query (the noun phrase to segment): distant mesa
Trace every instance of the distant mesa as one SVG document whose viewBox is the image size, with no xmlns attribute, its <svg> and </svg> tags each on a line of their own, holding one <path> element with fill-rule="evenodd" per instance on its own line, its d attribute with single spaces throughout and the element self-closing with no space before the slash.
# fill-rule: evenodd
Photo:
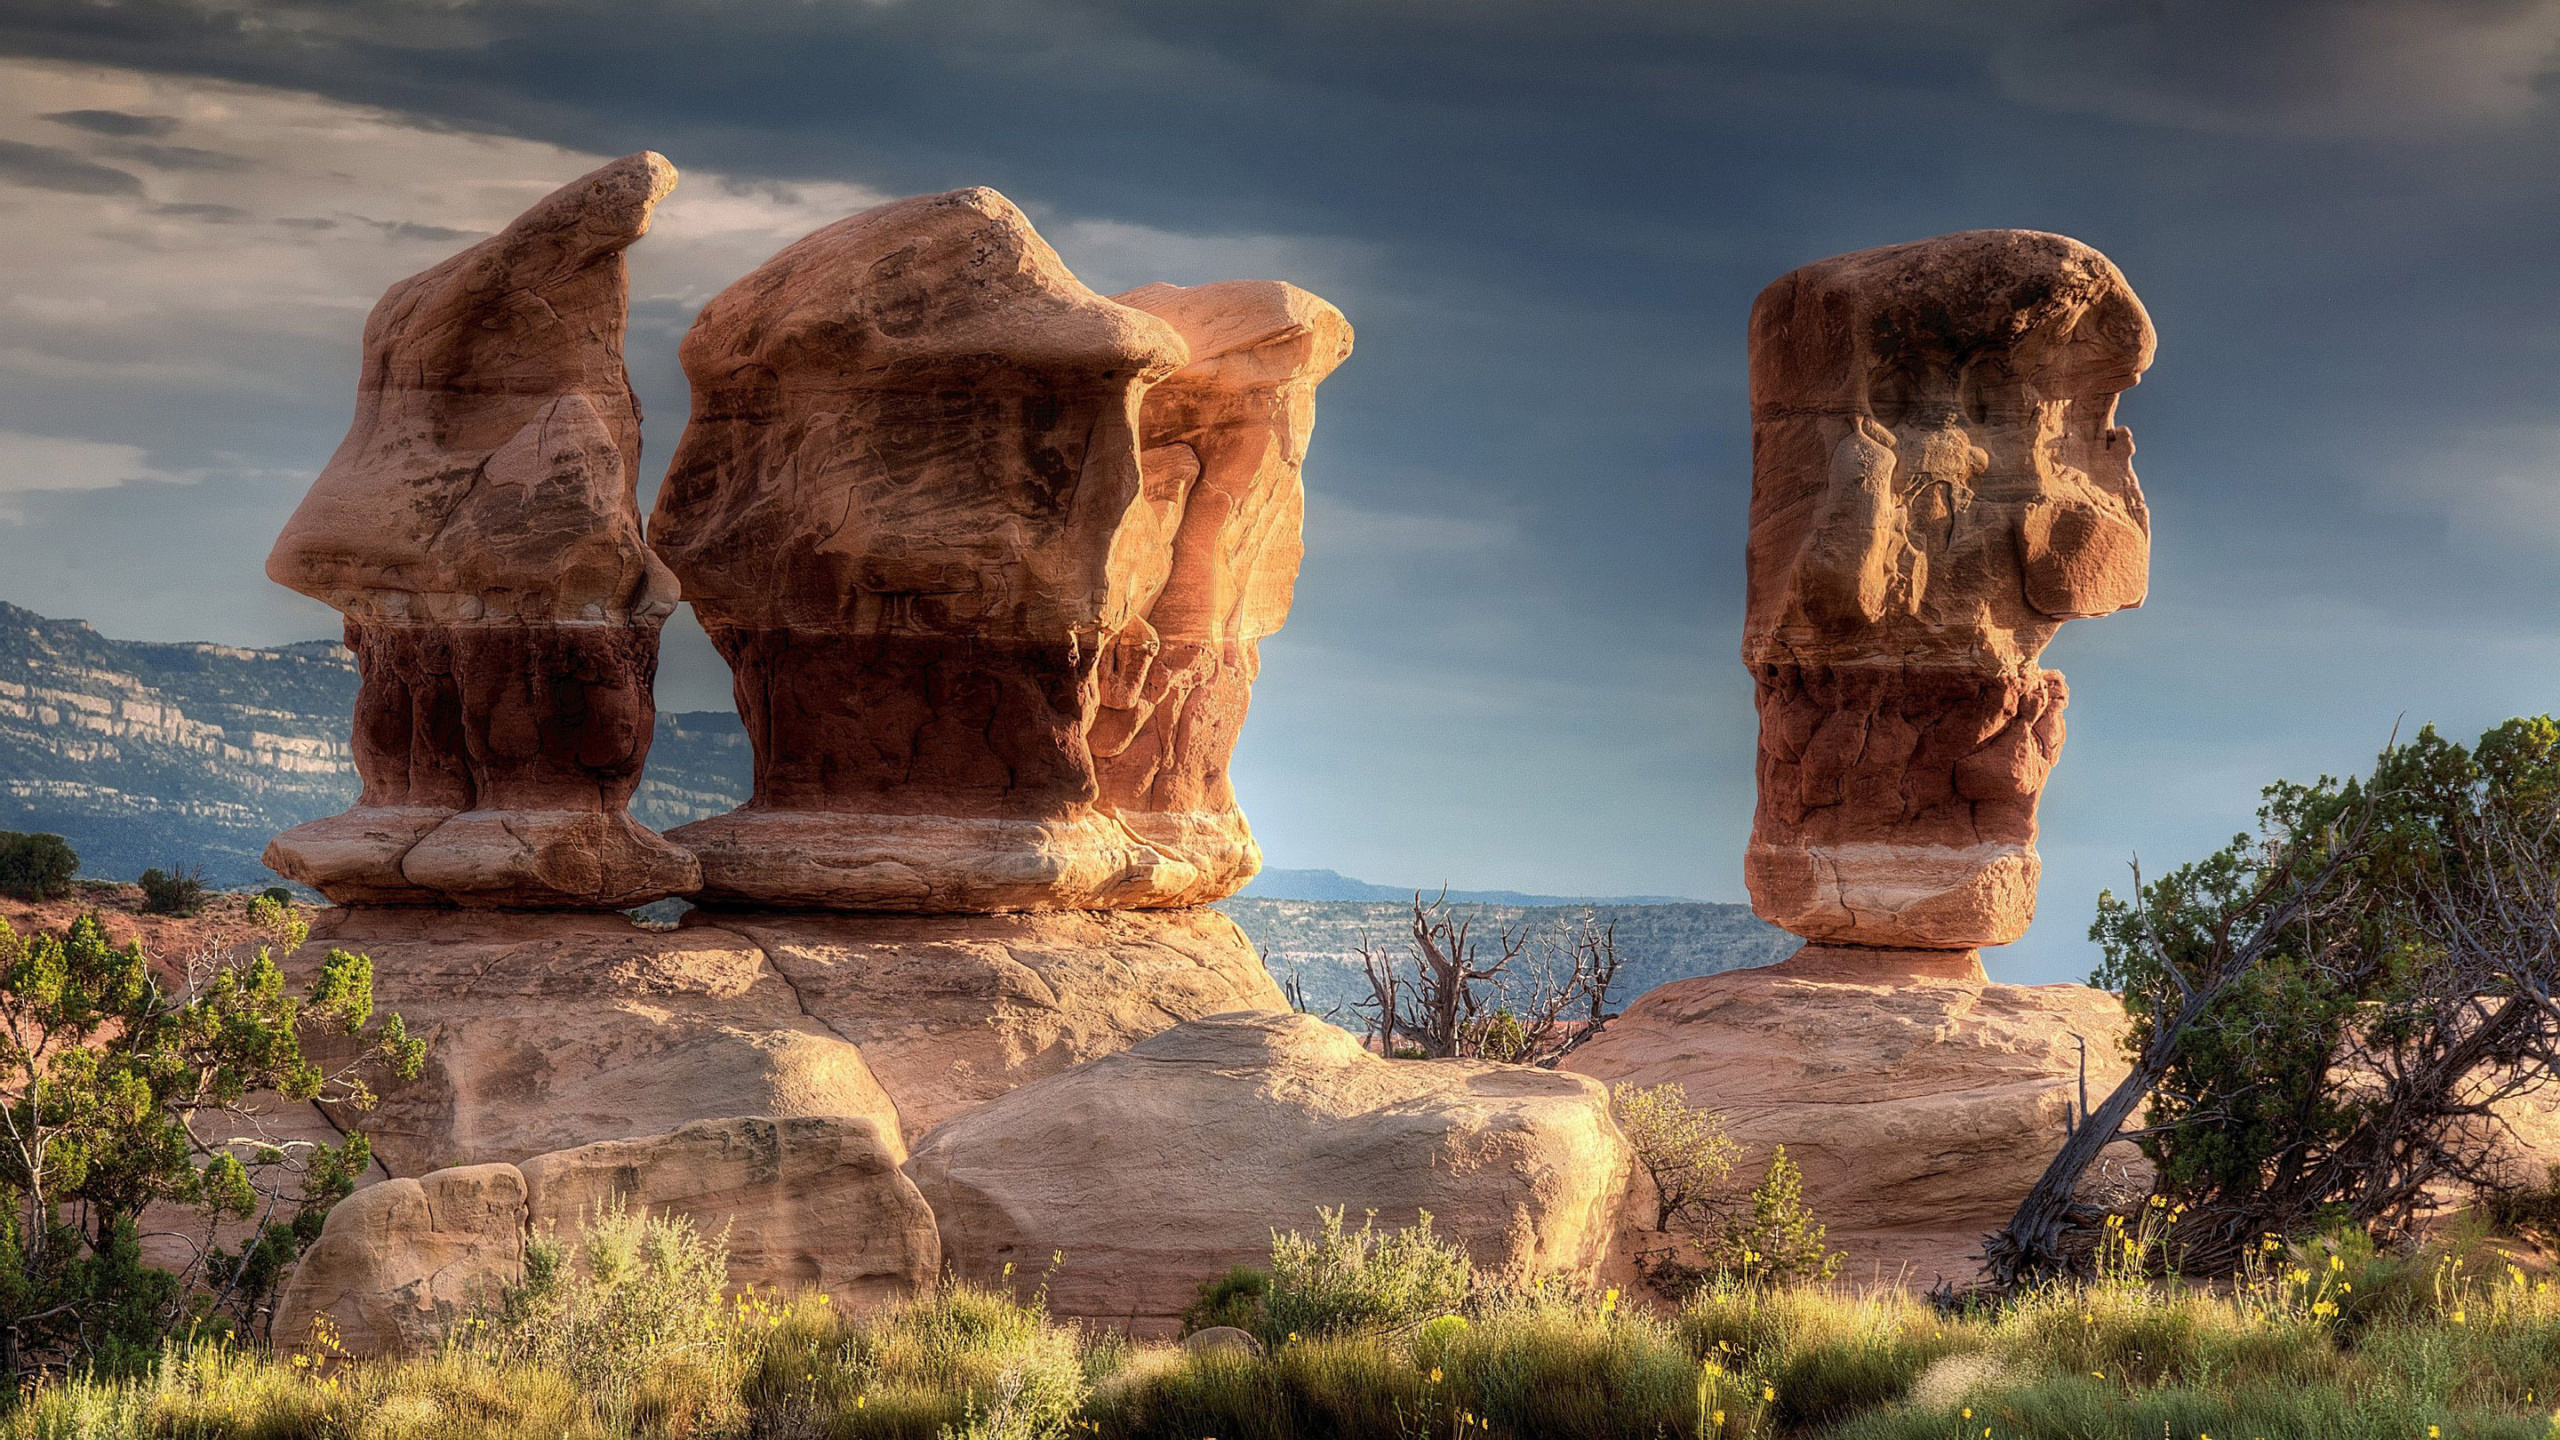
<svg viewBox="0 0 2560 1440">
<path fill-rule="evenodd" d="M 1427 902 L 1443 895 L 1441 886 L 1402 887 L 1381 885 L 1348 877 L 1329 869 L 1263 869 L 1237 893 L 1243 898 L 1329 902 L 1347 901 L 1408 902 L 1418 894 Z M 1704 903 L 1689 897 L 1661 895 L 1555 895 L 1503 890 L 1447 890 L 1444 897 L 1453 903 L 1549 907 L 1581 905 L 1663 905 Z"/>
</svg>

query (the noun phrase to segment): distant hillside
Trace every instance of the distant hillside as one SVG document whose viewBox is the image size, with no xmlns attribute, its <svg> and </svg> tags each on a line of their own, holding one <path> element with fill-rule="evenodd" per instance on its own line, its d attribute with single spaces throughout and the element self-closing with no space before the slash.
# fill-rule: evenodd
<svg viewBox="0 0 2560 1440">
<path fill-rule="evenodd" d="M 1243 897 L 1274 900 L 1408 902 L 1418 889 L 1427 900 L 1441 894 L 1438 886 L 1402 887 L 1376 884 L 1348 877 L 1329 869 L 1265 869 L 1240 892 Z M 1650 905 L 1699 903 L 1685 897 L 1648 895 L 1626 896 L 1578 896 L 1537 894 L 1506 890 L 1449 890 L 1445 897 L 1453 902 L 1535 907 L 1586 905 Z"/>
<path fill-rule="evenodd" d="M 1803 942 L 1755 917 L 1746 905 L 1691 902 L 1537 906 L 1513 904 L 1455 904 L 1452 908 L 1476 916 L 1480 932 L 1488 934 L 1505 926 L 1538 929 L 1576 922 L 1587 914 L 1600 923 L 1613 923 L 1623 970 L 1611 997 L 1613 1009 L 1669 980 L 1777 962 Z M 1357 950 L 1365 937 L 1373 948 L 1399 952 L 1410 927 L 1409 891 L 1395 901 L 1308 901 L 1255 897 L 1249 891 L 1215 906 L 1230 916 L 1262 952 L 1274 976 L 1285 985 L 1296 979 L 1310 1009 L 1357 1030 L 1361 1022 L 1352 1005 L 1368 993 Z"/>
<path fill-rule="evenodd" d="M 111 640 L 79 620 L 52 620 L 0 602 L 0 829 L 63 833 L 82 857 L 84 878 L 129 879 L 148 866 L 198 863 L 216 886 L 271 882 L 258 856 L 274 832 L 346 808 L 358 790 L 348 740 L 357 675 L 348 653 L 336 642 L 311 642 L 274 649 Z M 643 823 L 662 828 L 732 808 L 750 788 L 750 754 L 742 727 L 732 713 L 661 714 L 646 780 L 632 807 Z"/>
</svg>

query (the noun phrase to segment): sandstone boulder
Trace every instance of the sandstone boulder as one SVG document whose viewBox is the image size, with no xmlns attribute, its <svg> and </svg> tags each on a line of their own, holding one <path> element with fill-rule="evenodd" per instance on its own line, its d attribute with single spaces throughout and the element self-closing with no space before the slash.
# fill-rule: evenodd
<svg viewBox="0 0 2560 1440">
<path fill-rule="evenodd" d="M 1280 1004 L 1278 989 L 1234 923 L 1212 911 L 928 917 L 735 914 L 669 931 L 642 928 L 619 916 L 341 909 L 324 912 L 287 970 L 299 981 L 334 947 L 369 954 L 375 963 L 375 1003 L 432 1041 L 420 1080 L 386 1086 L 377 1109 L 340 1119 L 365 1127 L 390 1173 L 412 1175 L 453 1164 L 505 1161 L 732 1116 L 873 1118 L 890 1145 L 1030 1079 L 1121 1048 L 1185 1019 L 1233 1008 Z"/>
<path fill-rule="evenodd" d="M 1228 766 L 1258 671 L 1260 640 L 1285 622 L 1303 549 L 1303 462 L 1313 426 L 1315 389 L 1351 352 L 1352 330 L 1339 310 L 1304 290 L 1277 281 L 1232 281 L 1185 288 L 1159 283 L 1113 298 L 1170 322 L 1188 346 L 1190 362 L 1147 391 L 1139 419 L 1143 492 L 1122 527 L 1112 567 L 1116 611 L 1129 617 L 1103 650 L 1100 705 L 1090 735 L 1104 805 L 1156 849 L 1187 862 L 1198 878 L 1166 900 L 1203 904 L 1236 892 L 1260 867 L 1259 852 L 1229 783 Z"/>
<path fill-rule="evenodd" d="M 1237 1264 L 1267 1264 L 1272 1230 L 1314 1230 L 1319 1206 L 1376 1212 L 1380 1225 L 1408 1225 L 1424 1210 L 1483 1265 L 1528 1274 L 1589 1275 L 1607 1253 L 1630 1165 L 1601 1086 L 1585 1077 L 1485 1063 L 1384 1061 L 1342 1030 L 1300 1013 L 1223 1014 L 1177 1026 L 1124 1051 L 1030 1084 L 940 1127 L 919 1146 L 909 1168 L 939 1221 L 946 1262 L 961 1276 L 994 1282 L 1010 1262 L 1022 1276 L 1046 1273 L 1054 1251 L 1066 1260 L 1048 1282 L 1049 1303 L 1062 1314 L 1114 1319 L 1148 1330 L 1167 1328 L 1204 1281 Z"/>
<path fill-rule="evenodd" d="M 2066 1107 L 2077 1102 L 2084 1058 L 2089 1098 L 2101 1101 L 2128 1069 L 2119 1045 L 2128 1022 L 2118 999 L 2106 992 L 2076 985 L 2017 986 L 1989 982 L 1971 953 L 1807 950 L 1777 965 L 1675 981 L 1648 992 L 1562 1064 L 1609 1083 L 1680 1084 L 1693 1105 L 1724 1112 L 1745 1153 L 1736 1181 L 1755 1182 L 1772 1146 L 1782 1143 L 1804 1172 L 1807 1203 L 1850 1259 L 1851 1278 L 1969 1279 L 1982 1236 L 2004 1224 L 2062 1144 Z M 2145 1173 L 2130 1146 L 2118 1146 L 2105 1160 L 2120 1176 Z"/>
<path fill-rule="evenodd" d="M 269 866 L 344 903 L 623 908 L 693 889 L 700 877 L 694 859 L 627 817 L 654 728 L 653 686 L 660 624 L 676 603 L 675 580 L 643 543 L 635 497 L 641 419 L 622 362 L 628 283 L 623 256 L 676 181 L 672 165 L 647 151 L 614 162 L 552 193 L 493 237 L 388 290 L 367 321 L 355 422 L 280 537 L 266 567 L 274 580 L 339 608 L 361 673 L 353 745 L 364 787 L 354 810 L 285 831 L 267 850 Z"/>
<path fill-rule="evenodd" d="M 1754 461 L 1743 660 L 1759 686 L 1759 802 L 1745 868 L 1755 908 L 1766 919 L 1819 943 L 1956 950 L 2016 940 L 2031 918 L 2040 865 L 2034 849 L 2036 802 L 2063 740 L 2064 684 L 2036 660 L 2062 622 L 2139 605 L 2147 589 L 2148 515 L 2115 406 L 2153 358 L 2152 325 L 2122 275 L 2098 252 L 2064 237 L 2025 231 L 1977 231 L 1835 257 L 1790 272 L 1761 294 L 1749 322 Z"/>
<path fill-rule="evenodd" d="M 653 515 L 651 537 L 730 666 L 757 763 L 749 805 L 676 832 L 703 862 L 705 904 L 940 913 L 1171 903 L 1194 885 L 1190 866 L 1155 849 L 1102 808 L 1089 744 L 1098 639 L 1118 626 L 1111 563 L 1116 540 L 1142 488 L 1137 423 L 1142 393 L 1189 358 L 1174 327 L 1083 287 L 1010 201 L 977 188 L 882 205 L 807 235 L 709 302 L 682 343 L 694 408 Z"/>
<path fill-rule="evenodd" d="M 329 1211 L 320 1236 L 291 1274 L 273 1317 L 272 1336 L 279 1347 L 328 1349 L 319 1332 L 332 1336 L 337 1349 L 358 1359 L 431 1350 L 446 1328 L 520 1278 L 527 1213 L 526 1180 L 513 1164 L 489 1164 L 437 1171 L 418 1179 L 390 1179 L 360 1189 Z"/>
<path fill-rule="evenodd" d="M 905 1154 L 893 1131 L 872 1118 L 750 1117 L 697 1121 L 662 1135 L 602 1142 L 534 1157 L 522 1165 L 531 1225 L 571 1235 L 616 1197 L 632 1209 L 688 1218 L 700 1234 L 725 1238 L 732 1288 L 821 1290 L 842 1307 L 871 1308 L 916 1294 L 932 1285 L 941 1262 L 933 1215 L 899 1165 Z"/>
</svg>

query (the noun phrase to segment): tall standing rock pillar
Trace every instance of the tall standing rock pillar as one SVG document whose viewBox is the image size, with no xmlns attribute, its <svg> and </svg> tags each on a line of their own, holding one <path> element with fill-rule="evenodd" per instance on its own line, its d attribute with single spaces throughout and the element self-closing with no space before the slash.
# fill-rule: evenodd
<svg viewBox="0 0 2560 1440">
<path fill-rule="evenodd" d="M 1233 894 L 1260 869 L 1260 854 L 1229 782 L 1228 768 L 1259 669 L 1259 642 L 1286 620 L 1303 551 L 1303 462 L 1313 427 L 1315 388 L 1351 353 L 1352 329 L 1338 308 L 1283 282 L 1246 280 L 1186 287 L 1158 284 L 1113 298 L 1172 323 L 1189 348 L 1190 362 L 1147 392 L 1140 415 L 1144 492 L 1124 530 L 1112 571 L 1129 619 L 1103 652 L 1099 710 L 1090 736 L 1104 802 L 1141 838 L 1190 865 L 1198 879 L 1171 899 L 1201 904 Z"/>
<path fill-rule="evenodd" d="M 830 225 L 791 245 L 705 306 L 681 348 L 695 407 L 652 519 L 651 537 L 733 671 L 738 706 L 756 750 L 755 793 L 746 807 L 673 832 L 704 864 L 706 903 L 822 909 L 959 912 L 1168 904 L 1197 883 L 1191 865 L 1150 845 L 1103 806 L 1090 744 L 1101 643 L 1127 623 L 1126 587 L 1113 584 L 1112 560 L 1141 489 L 1138 410 L 1146 390 L 1190 358 L 1174 326 L 1087 290 L 1007 199 L 984 188 L 894 202 Z"/>
<path fill-rule="evenodd" d="M 623 257 L 677 177 L 665 158 L 645 152 L 615 161 L 547 196 L 496 235 L 389 290 L 367 320 L 355 423 L 278 540 L 266 567 L 272 579 L 339 608 L 361 673 L 353 747 L 364 790 L 353 810 L 284 832 L 268 848 L 269 866 L 342 902 L 620 909 L 694 888 L 696 862 L 626 815 L 655 727 L 652 694 L 660 625 L 677 600 L 674 579 L 643 543 L 634 494 L 641 419 L 622 362 L 628 283 Z"/>
<path fill-rule="evenodd" d="M 2063 740 L 2064 681 L 2036 660 L 2061 623 L 2139 605 L 2146 592 L 2149 528 L 2127 431 L 2113 423 L 2118 394 L 2136 383 L 2153 356 L 2153 327 L 2122 275 L 2099 253 L 2066 237 L 2025 231 L 1977 231 L 1835 257 L 1786 274 L 1760 295 L 1749 322 L 1754 465 L 1743 658 L 1758 684 L 1759 797 L 1745 874 L 1757 913 L 1818 945 L 1957 951 L 2016 940 L 2032 917 L 2037 878 L 2036 803 Z"/>
</svg>

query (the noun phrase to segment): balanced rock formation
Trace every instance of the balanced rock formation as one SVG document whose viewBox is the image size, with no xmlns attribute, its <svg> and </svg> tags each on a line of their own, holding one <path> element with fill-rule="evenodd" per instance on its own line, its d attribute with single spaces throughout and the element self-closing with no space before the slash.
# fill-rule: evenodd
<svg viewBox="0 0 2560 1440">
<path fill-rule="evenodd" d="M 528 1159 L 521 1165 L 528 1218 L 534 1229 L 572 1235 L 610 1204 L 689 1220 L 700 1235 L 724 1237 L 731 1288 L 815 1290 L 850 1310 L 876 1308 L 931 1288 L 941 1265 L 934 1217 L 899 1165 L 905 1156 L 894 1135 L 873 1119 L 739 1117 L 690 1123 L 668 1134 L 601 1142 Z"/>
<path fill-rule="evenodd" d="M 641 419 L 622 364 L 627 285 L 623 254 L 676 181 L 672 165 L 646 151 L 612 163 L 546 197 L 495 236 L 389 290 L 367 320 L 356 416 L 349 433 L 280 536 L 266 567 L 272 579 L 339 608 L 361 672 L 353 746 L 364 788 L 353 810 L 288 830 L 268 847 L 267 864 L 344 904 L 429 904 L 619 909 L 695 888 L 695 861 L 626 815 L 654 729 L 653 683 L 660 625 L 678 598 L 674 579 L 643 543 L 634 493 Z"/>
<path fill-rule="evenodd" d="M 1160 283 L 1112 298 L 1170 322 L 1187 346 L 1190 362 L 1147 391 L 1140 413 L 1142 494 L 1122 529 L 1112 567 L 1116 611 L 1129 616 L 1102 655 L 1100 707 L 1089 734 L 1103 801 L 1140 838 L 1192 868 L 1192 885 L 1163 894 L 1166 902 L 1203 903 L 1233 894 L 1260 869 L 1260 855 L 1229 783 L 1228 767 L 1259 667 L 1259 641 L 1285 622 L 1303 550 L 1303 462 L 1313 426 L 1315 387 L 1351 353 L 1352 328 L 1338 309 L 1300 288 L 1275 281 L 1234 281 L 1185 288 Z"/>
<path fill-rule="evenodd" d="M 1606 1254 L 1631 1165 L 1627 1145 L 1610 1116 L 1604 1087 L 1585 1077 L 1485 1062 L 1389 1062 L 1343 1031 L 1303 1013 L 1222 1014 L 1176 1026 L 1114 1055 L 1026 1085 L 939 1128 L 919 1145 L 909 1169 L 939 1221 L 946 1263 L 960 1276 L 994 1283 L 1010 1263 L 1020 1276 L 1047 1273 L 1054 1252 L 1066 1261 L 1047 1281 L 1049 1304 L 1062 1314 L 1121 1320 L 1140 1330 L 1167 1329 L 1204 1280 L 1239 1264 L 1266 1264 L 1273 1230 L 1314 1231 L 1320 1206 L 1375 1213 L 1381 1225 L 1407 1225 L 1427 1209 L 1438 1231 L 1465 1244 L 1479 1264 L 1518 1275 L 1590 1275 Z"/>
<path fill-rule="evenodd" d="M 734 673 L 737 698 L 757 755 L 749 805 L 674 832 L 703 862 L 705 904 L 938 912 L 1169 904 L 1195 889 L 1193 868 L 1155 849 L 1102 808 L 1090 746 L 1099 642 L 1121 626 L 1110 560 L 1141 487 L 1137 412 L 1145 389 L 1189 359 L 1172 325 L 1088 291 L 1002 195 L 975 189 L 887 204 L 821 229 L 784 250 L 706 305 L 681 347 L 694 409 L 652 518 L 652 538 Z"/>
<path fill-rule="evenodd" d="M 1285 1003 L 1252 946 L 1226 917 L 1207 911 L 946 916 L 693 915 L 675 931 L 645 929 L 620 916 L 446 913 L 360 908 L 324 911 L 286 969 L 297 981 L 314 972 L 330 948 L 366 953 L 375 962 L 375 1004 L 431 1043 L 418 1080 L 384 1085 L 377 1108 L 336 1118 L 366 1130 L 389 1173 L 414 1176 L 444 1166 L 505 1161 L 737 1115 L 873 1119 L 892 1148 L 969 1107 L 1202 1014 Z"/>
<path fill-rule="evenodd" d="M 496 1299 L 499 1291 L 521 1279 L 528 1196 L 524 1178 L 514 1165 L 490 1164 L 437 1171 L 418 1179 L 392 1179 L 363 1187 L 330 1209 L 318 1239 L 295 1267 L 275 1309 L 270 1332 L 280 1348 L 317 1347 L 360 1359 L 430 1350 L 455 1321 Z"/>
<path fill-rule="evenodd" d="M 1754 462 L 1743 658 L 1758 683 L 1759 799 L 1745 873 L 1757 913 L 1808 940 L 1842 945 L 1957 950 L 2014 941 L 2031 920 L 2037 876 L 2036 802 L 2063 740 L 2064 681 L 2036 660 L 2062 622 L 2139 605 L 2147 588 L 2148 516 L 2114 406 L 2151 361 L 2155 337 L 2143 308 L 2116 268 L 2093 249 L 2057 234 L 1980 230 L 1831 258 L 1788 273 L 1760 295 L 1749 323 Z"/>
<path fill-rule="evenodd" d="M 2116 997 L 2084 986 L 1991 984 L 1970 953 L 1847 950 L 1810 946 L 1782 964 L 1673 981 L 1644 995 L 1562 1063 L 1565 1068 L 1614 1083 L 1680 1084 L 1692 1105 L 1723 1112 L 1745 1151 L 1736 1182 L 1755 1181 L 1772 1145 L 1782 1144 L 1804 1172 L 1806 1194 L 1856 1279 L 1963 1280 L 1974 1273 L 1982 1236 L 2004 1224 L 2062 1143 L 2066 1110 L 2087 1095 L 2102 1099 L 2127 1070 L 2120 1043 L 2129 1022 Z M 2145 1172 L 2128 1144 L 2107 1158 L 2119 1177 Z M 1656 1243 L 1630 1230 L 1631 1249 Z"/>
</svg>

